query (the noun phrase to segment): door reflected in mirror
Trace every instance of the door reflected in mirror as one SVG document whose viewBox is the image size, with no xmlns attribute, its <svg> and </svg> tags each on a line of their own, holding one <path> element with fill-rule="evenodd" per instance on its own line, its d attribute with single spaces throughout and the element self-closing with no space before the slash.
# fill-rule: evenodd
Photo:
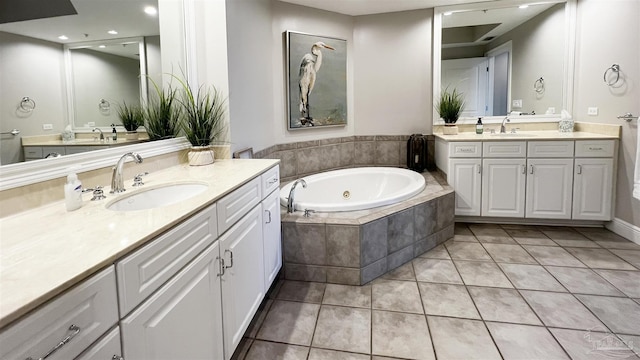
<svg viewBox="0 0 640 360">
<path fill-rule="evenodd" d="M 434 69 L 440 69 L 440 73 L 434 73 L 434 97 L 442 89 L 457 90 L 465 94 L 465 107 L 462 117 L 471 118 L 490 116 L 504 116 L 509 114 L 558 116 L 566 105 L 567 67 L 567 22 L 565 1 L 551 1 L 523 7 L 511 1 L 499 1 L 488 4 L 475 4 L 436 8 L 434 24 L 440 24 L 441 36 L 433 42 L 439 49 L 440 64 L 434 64 Z M 439 89 L 435 86 L 438 81 Z"/>
</svg>

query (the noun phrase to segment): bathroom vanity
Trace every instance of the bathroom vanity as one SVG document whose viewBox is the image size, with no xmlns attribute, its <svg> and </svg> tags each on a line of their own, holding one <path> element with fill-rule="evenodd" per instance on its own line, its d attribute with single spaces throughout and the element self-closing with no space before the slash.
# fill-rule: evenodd
<svg viewBox="0 0 640 360">
<path fill-rule="evenodd" d="M 25 161 L 31 161 L 45 158 L 50 154 L 68 155 L 96 150 L 107 149 L 107 148 L 133 144 L 148 140 L 149 139 L 133 140 L 124 139 L 124 134 L 119 134 L 118 140 L 114 141 L 106 138 L 110 136 L 110 133 L 105 133 L 105 139 L 105 140 L 93 139 L 93 136 L 84 138 L 80 137 L 74 140 L 68 141 L 62 141 L 60 134 L 49 136 L 26 136 L 22 137 L 22 148 Z"/>
<path fill-rule="evenodd" d="M 613 215 L 612 211 L 618 146 L 618 136 L 615 131 L 599 133 L 585 132 L 560 133 L 556 131 L 526 131 L 513 134 L 486 134 L 462 133 L 454 136 L 436 135 L 436 164 L 447 176 L 448 183 L 454 187 L 456 193 L 455 216 L 498 218 L 592 221 L 610 221 Z"/>
<path fill-rule="evenodd" d="M 0 251 L 1 291 L 0 314 L 0 358 L 15 359 L 39 358 L 50 352 L 48 359 L 230 359 L 265 295 L 281 268 L 279 181 L 279 160 L 224 160 L 205 167 L 176 166 L 147 176 L 144 187 L 135 192 L 178 181 L 204 183 L 209 186 L 202 193 L 174 204 L 139 211 L 111 211 L 105 206 L 131 194 L 111 195 L 105 200 L 90 203 L 87 196 L 82 209 L 67 213 L 60 202 L 0 220 L 4 234 L 17 234 L 2 241 Z M 57 225 L 46 232 L 36 224 Z"/>
</svg>

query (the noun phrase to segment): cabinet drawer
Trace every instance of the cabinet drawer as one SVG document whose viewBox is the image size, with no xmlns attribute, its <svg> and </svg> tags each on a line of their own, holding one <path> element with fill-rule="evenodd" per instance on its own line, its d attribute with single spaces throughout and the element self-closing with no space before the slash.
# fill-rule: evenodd
<svg viewBox="0 0 640 360">
<path fill-rule="evenodd" d="M 217 218 L 219 234 L 222 234 L 247 213 L 257 204 L 261 201 L 261 190 L 262 186 L 261 177 L 257 177 L 217 202 Z"/>
<path fill-rule="evenodd" d="M 30 146 L 22 148 L 24 149 L 24 154 L 25 158 L 32 159 L 42 159 L 43 157 L 43 152 L 42 147 L 37 147 Z"/>
<path fill-rule="evenodd" d="M 116 360 L 121 358 L 122 353 L 119 327 L 116 327 L 85 352 L 79 357 L 74 360 Z"/>
<path fill-rule="evenodd" d="M 528 144 L 527 154 L 528 157 L 549 158 L 572 157 L 574 156 L 574 141 L 529 141 Z"/>
<path fill-rule="evenodd" d="M 68 341 L 48 357 L 47 360 L 64 359 L 73 359 L 99 338 L 118 321 L 115 273 L 112 265 L 110 267 L 95 275 L 24 318 L 0 334 L 0 359 L 26 359 L 30 357 L 36 359 L 43 357 L 66 338 L 70 337 Z"/>
<path fill-rule="evenodd" d="M 457 157 L 472 158 L 481 157 L 482 153 L 482 142 L 449 142 L 449 157 Z"/>
<path fill-rule="evenodd" d="M 280 184 L 279 177 L 279 166 L 277 165 L 272 168 L 268 170 L 261 176 L 262 180 L 262 195 L 265 196 L 269 194 L 274 190 L 278 189 Z"/>
<path fill-rule="evenodd" d="M 118 262 L 116 265 L 120 314 L 123 317 L 172 277 L 181 269 L 217 238 L 216 204 L 202 211 L 146 245 L 131 255 Z"/>
<path fill-rule="evenodd" d="M 483 142 L 483 157 L 488 158 L 508 158 L 515 157 L 522 158 L 526 157 L 526 143 L 523 141 L 501 141 L 497 142 Z"/>
<path fill-rule="evenodd" d="M 575 142 L 575 157 L 613 157 L 615 148 L 615 140 L 580 140 Z"/>
</svg>

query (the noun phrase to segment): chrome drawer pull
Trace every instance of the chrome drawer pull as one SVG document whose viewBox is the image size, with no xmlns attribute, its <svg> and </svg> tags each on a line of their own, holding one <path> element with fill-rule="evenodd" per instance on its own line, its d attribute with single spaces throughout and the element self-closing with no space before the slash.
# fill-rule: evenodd
<svg viewBox="0 0 640 360">
<path fill-rule="evenodd" d="M 522 174 L 526 174 L 526 165 L 522 164 L 524 165 L 521 165 L 522 169 Z"/>
<path fill-rule="evenodd" d="M 268 181 L 268 185 L 272 185 L 278 182 L 278 179 L 276 178 L 274 178 Z"/>
<path fill-rule="evenodd" d="M 577 165 L 577 174 L 582 174 L 582 165 Z"/>
<path fill-rule="evenodd" d="M 533 174 L 534 172 L 534 166 L 532 165 L 530 165 L 530 174 Z"/>
<path fill-rule="evenodd" d="M 271 218 L 271 212 L 269 210 L 265 210 L 265 212 L 268 216 L 268 221 L 264 222 L 267 224 L 271 223 L 272 219 Z"/>
<path fill-rule="evenodd" d="M 69 328 L 69 331 L 72 331 L 72 333 L 63 339 L 55 346 L 48 352 L 42 357 L 38 358 L 38 360 L 43 360 L 47 358 L 58 350 L 73 339 L 81 330 L 78 326 L 72 324 Z M 25 359 L 28 360 L 34 360 L 31 356 Z"/>
<path fill-rule="evenodd" d="M 604 149 L 601 147 L 589 147 L 589 150 L 592 151 L 601 151 Z"/>
<path fill-rule="evenodd" d="M 230 264 L 229 266 L 225 266 L 225 268 L 232 268 L 233 266 L 234 261 L 233 260 L 233 252 L 231 250 L 227 249 L 226 251 L 225 249 L 225 253 L 229 252 L 230 254 Z"/>
</svg>

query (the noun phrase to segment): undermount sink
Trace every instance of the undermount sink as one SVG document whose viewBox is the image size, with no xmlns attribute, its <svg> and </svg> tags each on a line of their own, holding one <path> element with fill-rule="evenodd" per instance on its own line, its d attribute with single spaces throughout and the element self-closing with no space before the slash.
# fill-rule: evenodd
<svg viewBox="0 0 640 360">
<path fill-rule="evenodd" d="M 195 182 L 186 182 L 184 183 L 174 183 L 159 185 L 134 191 L 130 194 L 125 195 L 108 203 L 105 208 L 114 211 L 132 211 L 150 209 L 177 203 L 195 196 L 207 190 L 208 186 L 207 184 Z"/>
<path fill-rule="evenodd" d="M 535 134 L 521 133 L 493 133 L 495 134 L 490 134 L 491 136 L 502 137 L 533 137 L 537 136 Z"/>
</svg>

